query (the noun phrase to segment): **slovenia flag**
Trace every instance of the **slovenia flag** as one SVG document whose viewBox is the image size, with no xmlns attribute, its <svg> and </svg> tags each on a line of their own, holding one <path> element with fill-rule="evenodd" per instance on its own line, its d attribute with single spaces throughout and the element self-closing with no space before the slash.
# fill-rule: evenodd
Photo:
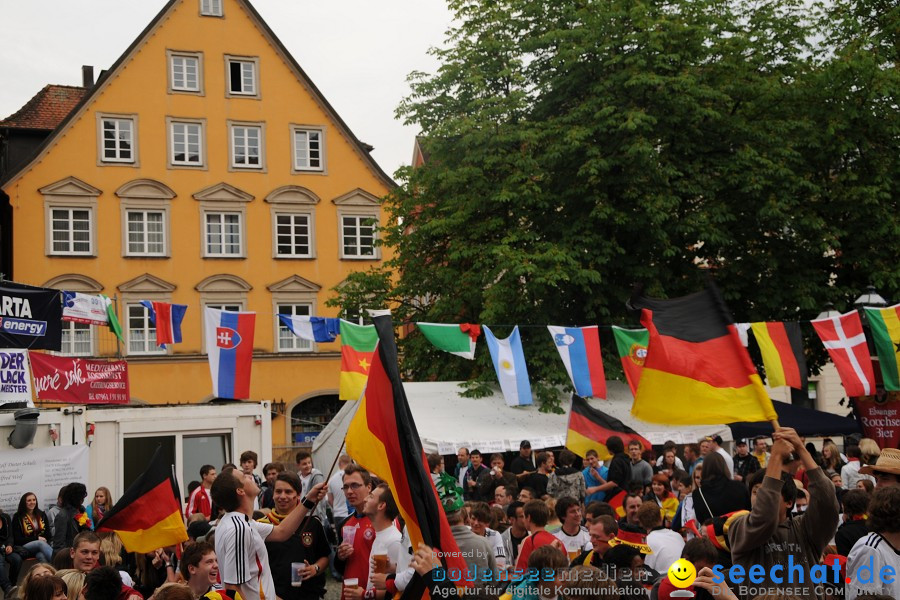
<svg viewBox="0 0 900 600">
<path fill-rule="evenodd" d="M 548 326 L 548 328 L 577 394 L 582 397 L 606 398 L 606 384 L 599 340 L 598 327 L 594 326 L 579 328 L 570 328 L 554 326 Z"/>
<path fill-rule="evenodd" d="M 500 340 L 496 338 L 487 326 L 483 326 L 486 340 L 506 403 L 510 406 L 525 405 L 532 405 L 532 394 L 518 327 L 515 327 L 512 333 L 508 338 Z"/>
</svg>

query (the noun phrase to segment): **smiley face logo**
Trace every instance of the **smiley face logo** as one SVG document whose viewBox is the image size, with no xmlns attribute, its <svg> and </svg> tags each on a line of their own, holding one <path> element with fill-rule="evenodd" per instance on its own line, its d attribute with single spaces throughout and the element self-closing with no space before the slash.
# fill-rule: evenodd
<svg viewBox="0 0 900 600">
<path fill-rule="evenodd" d="M 679 559 L 670 566 L 668 570 L 668 579 L 676 588 L 686 588 L 693 584 L 697 575 L 696 569 L 692 563 L 685 559 Z"/>
</svg>

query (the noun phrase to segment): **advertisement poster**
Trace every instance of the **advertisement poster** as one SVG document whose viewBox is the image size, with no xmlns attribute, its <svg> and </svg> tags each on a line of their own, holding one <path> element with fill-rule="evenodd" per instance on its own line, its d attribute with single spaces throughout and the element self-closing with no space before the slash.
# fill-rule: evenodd
<svg viewBox="0 0 900 600">
<path fill-rule="evenodd" d="M 94 325 L 108 325 L 107 306 L 107 300 L 98 295 L 92 295 L 75 292 L 62 291 L 63 305 L 62 320 Z"/>
<path fill-rule="evenodd" d="M 129 402 L 129 390 L 127 364 L 125 361 L 106 361 L 54 356 L 41 353 L 29 353 L 34 380 L 35 394 L 38 399 L 83 404 L 123 404 Z"/>
<path fill-rule="evenodd" d="M 882 395 L 855 398 L 855 406 L 857 417 L 862 426 L 864 436 L 875 440 L 881 448 L 900 448 L 900 392 L 889 392 Z"/>
<path fill-rule="evenodd" d="M 28 351 L 19 349 L 0 349 L 0 406 L 10 403 L 24 403 L 28 406 L 33 406 L 32 400 L 31 381 L 28 356 Z"/>
<path fill-rule="evenodd" d="M 0 452 L 0 506 L 8 514 L 14 514 L 22 495 L 27 492 L 34 492 L 42 509 L 55 505 L 61 487 L 75 481 L 88 483 L 89 458 L 89 448 L 84 445 L 41 448 L 30 448 Z"/>
<path fill-rule="evenodd" d="M 21 348 L 60 351 L 61 347 L 62 315 L 62 307 L 59 290 L 26 286 L 5 281 L 0 284 L 0 348 Z"/>
</svg>

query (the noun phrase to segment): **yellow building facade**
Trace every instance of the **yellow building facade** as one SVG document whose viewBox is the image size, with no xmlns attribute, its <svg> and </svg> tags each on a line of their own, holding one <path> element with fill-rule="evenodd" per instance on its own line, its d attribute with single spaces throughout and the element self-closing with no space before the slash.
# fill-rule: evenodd
<svg viewBox="0 0 900 600">
<path fill-rule="evenodd" d="M 380 201 L 394 185 L 314 86 L 251 5 L 243 0 L 174 0 L 168 3 L 43 145 L 36 157 L 2 184 L 13 212 L 13 279 L 22 283 L 114 296 L 125 339 L 122 346 L 104 331 L 64 322 L 64 353 L 103 356 L 121 353 L 128 360 L 132 401 L 154 404 L 206 402 L 211 399 L 211 382 L 204 344 L 203 307 L 210 306 L 257 312 L 250 399 L 284 401 L 285 411 L 272 422 L 274 457 L 293 443 L 292 433 L 304 429 L 302 419 L 291 424 L 292 409 L 307 401 L 334 402 L 340 369 L 339 342 L 315 344 L 299 340 L 278 323 L 277 313 L 338 316 L 325 302 L 347 275 L 386 258 L 374 243 L 374 226 L 385 221 Z M 183 324 L 183 343 L 159 350 L 142 299 L 189 305 Z"/>
</svg>

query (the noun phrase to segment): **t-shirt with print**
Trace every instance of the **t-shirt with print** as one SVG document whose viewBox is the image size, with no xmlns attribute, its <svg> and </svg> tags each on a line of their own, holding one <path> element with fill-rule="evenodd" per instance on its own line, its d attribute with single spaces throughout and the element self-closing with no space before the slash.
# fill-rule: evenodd
<svg viewBox="0 0 900 600">
<path fill-rule="evenodd" d="M 563 528 L 554 533 L 555 537 L 561 541 L 566 549 L 570 561 L 583 552 L 593 548 L 588 530 L 584 526 L 579 526 L 575 535 L 568 535 Z"/>
<path fill-rule="evenodd" d="M 373 589 L 372 576 L 374 572 L 374 556 L 379 555 L 386 555 L 389 562 L 394 562 L 401 548 L 402 533 L 392 525 L 382 530 L 375 533 L 375 538 L 369 556 L 369 564 L 366 590 Z"/>
<path fill-rule="evenodd" d="M 224 584 L 239 586 L 240 594 L 244 600 L 275 600 L 276 596 L 274 584 L 269 567 L 268 553 L 264 541 L 274 529 L 273 525 L 250 520 L 248 516 L 239 512 L 228 512 L 220 519 L 216 528 L 215 541 L 216 552 L 219 562 L 220 575 Z"/>
</svg>

